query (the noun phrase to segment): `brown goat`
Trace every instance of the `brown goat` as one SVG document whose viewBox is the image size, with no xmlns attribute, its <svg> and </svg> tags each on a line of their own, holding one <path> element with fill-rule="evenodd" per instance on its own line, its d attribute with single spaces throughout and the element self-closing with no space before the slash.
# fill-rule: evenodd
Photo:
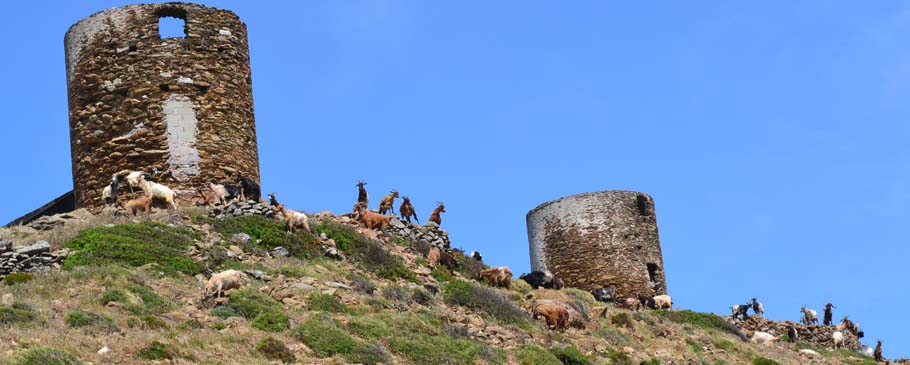
<svg viewBox="0 0 910 365">
<path fill-rule="evenodd" d="M 427 256 L 428 262 L 428 266 L 433 267 L 435 267 L 440 262 L 441 250 L 434 246 L 435 247 L 431 247 L 429 251 Z"/>
<path fill-rule="evenodd" d="M 399 198 L 399 192 L 396 190 L 392 190 L 389 195 L 387 195 L 381 199 L 379 206 L 379 214 L 385 214 L 390 210 L 394 216 L 395 215 L 394 206 L 394 199 Z"/>
<path fill-rule="evenodd" d="M 446 212 L 444 203 L 440 202 L 437 202 L 437 206 L 432 212 L 429 218 L 429 221 L 434 222 L 438 225 L 441 225 L 441 218 L 440 213 L 444 213 Z"/>
<path fill-rule="evenodd" d="M 537 319 L 542 315 L 545 319 L 549 328 L 556 330 L 563 331 L 568 328 L 569 315 L 568 311 L 564 306 L 547 303 L 542 303 L 534 305 L 532 312 L 532 318 Z"/>
<path fill-rule="evenodd" d="M 372 211 L 368 210 L 365 203 L 357 203 L 354 207 L 355 214 L 357 212 L 358 219 L 363 225 L 369 229 L 377 229 L 381 231 L 386 229 L 390 223 L 389 217 Z"/>
<path fill-rule="evenodd" d="M 358 195 L 357 203 L 363 203 L 366 207 L 368 203 L 368 194 L 364 187 L 367 183 L 363 180 L 360 180 L 356 186 L 357 186 L 359 190 Z"/>
<path fill-rule="evenodd" d="M 417 216 L 416 212 L 413 206 L 410 201 L 409 197 L 404 196 L 401 204 L 399 208 L 399 214 L 410 224 L 412 215 L 413 217 L 419 225 L 419 220 Z"/>
<path fill-rule="evenodd" d="M 123 206 L 128 213 L 133 216 L 137 216 L 139 212 L 143 212 L 147 215 L 150 215 L 152 211 L 152 196 L 144 196 L 139 198 L 133 199 L 124 203 Z"/>
<path fill-rule="evenodd" d="M 513 273 L 509 268 L 505 267 L 497 267 L 479 271 L 478 277 L 482 279 L 486 279 L 491 282 L 494 286 L 498 286 L 508 288 L 510 288 Z"/>
</svg>

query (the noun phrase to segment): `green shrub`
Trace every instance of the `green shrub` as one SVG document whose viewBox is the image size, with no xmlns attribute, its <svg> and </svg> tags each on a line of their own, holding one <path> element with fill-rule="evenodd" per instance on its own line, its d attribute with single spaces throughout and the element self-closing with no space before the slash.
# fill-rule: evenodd
<svg viewBox="0 0 910 365">
<path fill-rule="evenodd" d="M 116 327 L 112 319 L 90 312 L 79 310 L 73 310 L 67 314 L 67 323 L 70 327 L 75 328 L 90 326 L 98 326 L 107 329 L 115 330 Z"/>
<path fill-rule="evenodd" d="M 11 365 L 79 365 L 83 363 L 80 360 L 68 352 L 47 347 L 40 347 L 21 351 L 12 358 Z"/>
<path fill-rule="evenodd" d="M 320 311 L 336 313 L 346 313 L 350 312 L 350 308 L 333 295 L 320 293 L 316 292 L 311 295 L 308 309 L 315 311 Z"/>
<path fill-rule="evenodd" d="M 378 242 L 370 239 L 358 233 L 351 227 L 330 221 L 324 220 L 314 227 L 314 231 L 318 234 L 324 233 L 336 242 L 336 247 L 348 254 L 348 256 L 361 264 L 365 270 L 373 273 L 382 278 L 394 281 L 402 278 L 413 282 L 417 281 L 416 275 L 407 268 L 400 257 L 390 253 Z"/>
<path fill-rule="evenodd" d="M 83 265 L 99 266 L 113 263 L 136 267 L 156 262 L 163 271 L 177 271 L 192 275 L 200 271 L 199 264 L 185 254 L 195 239 L 201 238 L 200 234 L 188 229 L 171 227 L 158 223 L 145 221 L 140 223 L 97 227 L 84 230 L 65 246 L 76 251 L 65 259 L 63 267 L 69 269 Z"/>
<path fill-rule="evenodd" d="M 205 326 L 202 322 L 197 319 L 193 318 L 191 318 L 180 323 L 177 327 L 177 329 L 182 330 L 202 329 L 206 327 Z"/>
<path fill-rule="evenodd" d="M 347 361 L 353 363 L 366 365 L 387 364 L 392 364 L 392 359 L 382 346 L 375 342 L 373 345 L 365 345 L 359 346 L 350 353 L 344 356 Z"/>
<path fill-rule="evenodd" d="M 106 305 L 111 302 L 116 302 L 126 304 L 130 303 L 125 293 L 118 289 L 108 289 L 102 294 L 101 301 L 101 305 Z"/>
<path fill-rule="evenodd" d="M 34 321 L 37 317 L 37 315 L 29 305 L 17 302 L 10 306 L 6 306 L 0 305 L 0 325 L 19 323 L 24 323 Z"/>
<path fill-rule="evenodd" d="M 266 251 L 280 246 L 286 248 L 291 255 L 297 257 L 319 257 L 322 253 L 318 251 L 317 239 L 313 235 L 301 230 L 296 231 L 292 234 L 287 232 L 286 226 L 283 222 L 260 215 L 249 215 L 251 216 L 229 217 L 214 220 L 213 229 L 226 237 L 239 233 L 245 233 L 252 238 L 251 243 L 242 248 L 248 251 Z"/>
<path fill-rule="evenodd" d="M 350 354 L 360 346 L 354 339 L 329 319 L 309 319 L 291 331 L 291 336 L 309 347 L 318 357 L 328 357 L 338 354 Z"/>
<path fill-rule="evenodd" d="M 268 332 L 280 332 L 285 330 L 288 328 L 289 318 L 287 314 L 281 311 L 268 311 L 260 314 L 250 323 L 251 327 Z"/>
<path fill-rule="evenodd" d="M 396 285 L 392 285 L 387 287 L 382 290 L 382 296 L 387 299 L 395 302 L 407 304 L 412 300 L 411 295 L 403 288 Z"/>
<path fill-rule="evenodd" d="M 162 297 L 153 291 L 151 288 L 137 284 L 129 287 L 128 290 L 138 297 L 142 303 L 141 305 L 127 304 L 126 309 L 137 315 L 151 314 L 156 315 L 162 314 L 170 311 L 176 308 L 176 304 L 169 300 Z"/>
<path fill-rule="evenodd" d="M 752 364 L 755 365 L 778 365 L 780 364 L 776 361 L 762 357 L 758 357 L 754 359 L 753 358 Z"/>
<path fill-rule="evenodd" d="M 444 300 L 448 303 L 467 307 L 481 311 L 492 317 L 504 323 L 517 324 L 527 323 L 529 318 L 528 314 L 516 306 L 506 297 L 497 290 L 460 280 L 456 280 L 446 284 L 444 292 Z"/>
<path fill-rule="evenodd" d="M 619 327 L 634 328 L 634 322 L 632 318 L 628 313 L 622 312 L 623 313 L 618 313 L 611 316 L 611 323 L 615 326 Z"/>
<path fill-rule="evenodd" d="M 168 328 L 167 323 L 158 317 L 154 315 L 146 314 L 147 315 L 142 315 L 138 317 L 139 320 L 142 325 L 142 328 L 153 330 L 160 329 L 164 329 Z"/>
<path fill-rule="evenodd" d="M 211 315 L 219 318 L 226 319 L 230 317 L 240 317 L 240 314 L 236 310 L 231 307 L 227 306 L 217 306 L 211 310 Z"/>
<path fill-rule="evenodd" d="M 656 358 L 653 358 L 649 360 L 644 360 L 639 363 L 639 365 L 660 365 L 661 363 L 661 361 L 660 360 Z"/>
<path fill-rule="evenodd" d="M 696 354 L 704 352 L 704 349 L 702 345 L 696 342 L 690 340 L 686 340 L 687 344 L 693 353 L 697 353 Z"/>
<path fill-rule="evenodd" d="M 515 351 L 515 359 L 518 360 L 520 365 L 561 365 L 564 363 L 553 354 L 540 346 L 536 345 L 527 345 L 529 346 L 524 346 Z"/>
<path fill-rule="evenodd" d="M 452 275 L 448 270 L 448 269 L 443 266 L 439 265 L 434 268 L 431 273 L 432 277 L 441 283 L 447 282 L 453 280 L 454 277 Z"/>
<path fill-rule="evenodd" d="M 463 254 L 454 254 L 454 259 L 455 257 L 457 264 L 454 270 L 460 273 L 465 277 L 472 278 L 476 278 L 480 271 L 484 269 L 484 265 L 480 262 L 471 257 L 467 256 Z"/>
<path fill-rule="evenodd" d="M 433 303 L 435 298 L 431 293 L 426 290 L 422 288 L 414 288 L 412 295 L 412 299 L 416 302 L 422 305 L 429 305 Z"/>
<path fill-rule="evenodd" d="M 741 331 L 734 325 L 729 323 L 721 317 L 714 314 L 702 313 L 696 312 L 689 310 L 657 310 L 652 312 L 656 315 L 661 316 L 676 323 L 687 323 L 705 329 L 715 329 L 735 335 L 743 339 Z"/>
<path fill-rule="evenodd" d="M 258 352 L 268 359 L 281 361 L 285 363 L 292 363 L 296 361 L 296 358 L 289 348 L 282 342 L 271 337 L 266 337 L 259 342 L 256 348 Z"/>
<path fill-rule="evenodd" d="M 352 273 L 348 276 L 351 282 L 351 286 L 359 293 L 372 295 L 377 288 L 375 284 L 366 277 L 362 275 L 356 273 Z"/>
<path fill-rule="evenodd" d="M 731 341 L 726 339 L 713 339 L 712 342 L 715 347 L 719 349 L 724 349 L 722 350 L 728 351 L 736 345 Z"/>
<path fill-rule="evenodd" d="M 148 346 L 139 349 L 138 356 L 143 359 L 150 360 L 157 360 L 176 359 L 178 356 L 178 352 L 172 345 L 153 340 Z"/>
<path fill-rule="evenodd" d="M 228 306 L 241 316 L 248 319 L 253 319 L 265 312 L 282 311 L 281 304 L 269 296 L 265 294 L 249 288 L 232 292 L 229 298 Z"/>
<path fill-rule="evenodd" d="M 561 362 L 566 365 L 590 365 L 591 361 L 583 354 L 579 350 L 573 346 L 569 346 L 567 347 L 554 347 L 550 348 L 550 352 Z"/>
<path fill-rule="evenodd" d="M 596 329 L 593 334 L 598 337 L 602 338 L 607 341 L 611 345 L 619 347 L 626 346 L 631 346 L 633 343 L 631 339 L 626 335 L 617 329 L 612 327 L 603 326 Z"/>
<path fill-rule="evenodd" d="M 13 285 L 27 282 L 33 279 L 33 275 L 29 273 L 21 272 L 12 273 L 7 275 L 3 280 L 4 284 L 11 286 Z"/>
<path fill-rule="evenodd" d="M 632 365 L 633 363 L 631 359 L 628 355 L 623 352 L 614 350 L 608 350 L 608 357 L 611 361 L 611 364 L 622 365 Z"/>
</svg>

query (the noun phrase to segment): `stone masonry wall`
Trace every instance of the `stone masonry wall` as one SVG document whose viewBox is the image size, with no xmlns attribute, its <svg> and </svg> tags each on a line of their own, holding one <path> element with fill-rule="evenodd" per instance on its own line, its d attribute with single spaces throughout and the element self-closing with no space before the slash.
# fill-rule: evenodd
<svg viewBox="0 0 910 365">
<path fill-rule="evenodd" d="M 634 296 L 640 293 L 648 295 L 667 294 L 667 289 L 653 200 L 646 194 L 627 191 L 605 191 L 570 196 L 542 204 L 528 213 L 527 222 L 532 270 L 548 270 L 565 281 L 570 286 L 590 290 L 608 285 L 614 288 L 618 297 Z"/>
<path fill-rule="evenodd" d="M 105 10 L 83 19 L 72 26 L 65 36 L 70 118 L 72 162 L 76 206 L 94 208 L 103 205 L 100 192 L 110 181 L 111 175 L 123 170 L 149 170 L 154 168 L 163 173 L 157 180 L 174 189 L 184 198 L 206 185 L 209 180 L 232 181 L 237 171 L 259 182 L 259 172 L 246 27 L 233 12 L 187 3 L 164 3 L 127 6 Z M 158 30 L 159 18 L 166 16 L 185 19 L 186 38 L 160 38 Z"/>
</svg>

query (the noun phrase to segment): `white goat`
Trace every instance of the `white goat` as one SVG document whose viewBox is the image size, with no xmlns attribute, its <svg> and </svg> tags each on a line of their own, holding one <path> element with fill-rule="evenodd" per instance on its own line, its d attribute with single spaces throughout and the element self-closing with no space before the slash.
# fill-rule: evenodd
<svg viewBox="0 0 910 365">
<path fill-rule="evenodd" d="M 755 331 L 750 341 L 754 343 L 770 346 L 773 341 L 778 339 L 769 333 L 760 331 Z"/>
<path fill-rule="evenodd" d="M 221 205 L 226 205 L 229 194 L 225 186 L 221 184 L 218 184 L 214 182 L 210 182 L 209 185 L 210 189 L 214 192 L 219 201 Z"/>
<path fill-rule="evenodd" d="M 672 309 L 672 299 L 669 295 L 663 294 L 665 295 L 658 295 L 653 297 L 655 307 L 658 309 Z"/>
<path fill-rule="evenodd" d="M 818 325 L 818 318 L 817 311 L 811 309 L 807 309 L 805 305 L 801 306 L 801 312 L 804 314 L 804 318 L 802 319 L 803 323 L 809 325 L 813 324 Z"/>
<path fill-rule="evenodd" d="M 164 185 L 146 180 L 144 175 L 141 175 L 139 181 L 139 185 L 146 195 L 155 198 L 159 198 L 164 200 L 172 207 L 176 210 L 177 208 L 177 200 L 176 193 L 172 190 Z"/>
<path fill-rule="evenodd" d="M 832 337 L 834 348 L 837 349 L 838 345 L 843 346 L 844 345 L 845 337 L 843 332 L 839 331 L 835 331 L 832 333 Z"/>
<path fill-rule="evenodd" d="M 238 289 L 244 284 L 245 275 L 243 272 L 231 269 L 219 273 L 213 274 L 204 287 L 203 298 L 213 297 L 211 296 L 219 297 L 223 295 L 226 290 L 233 289 Z"/>
<path fill-rule="evenodd" d="M 126 180 L 128 184 L 131 189 L 131 193 L 133 191 L 132 188 L 136 187 L 140 187 L 140 179 L 141 179 L 143 175 L 143 171 L 129 171 L 126 176 Z"/>
<path fill-rule="evenodd" d="M 293 232 L 295 228 L 299 227 L 304 229 L 307 233 L 312 233 L 312 232 L 309 226 L 309 219 L 304 213 L 295 211 L 288 209 L 283 205 L 279 205 L 276 209 L 278 213 L 282 214 L 286 225 L 288 229 L 288 232 Z"/>
</svg>

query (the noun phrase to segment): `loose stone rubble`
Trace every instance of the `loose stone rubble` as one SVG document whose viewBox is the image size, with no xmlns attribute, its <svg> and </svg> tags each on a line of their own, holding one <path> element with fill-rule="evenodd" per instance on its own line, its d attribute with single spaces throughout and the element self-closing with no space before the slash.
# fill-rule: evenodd
<svg viewBox="0 0 910 365">
<path fill-rule="evenodd" d="M 0 281 L 11 273 L 22 272 L 33 272 L 40 271 L 50 268 L 60 268 L 59 262 L 66 256 L 65 250 L 59 254 L 54 254 L 50 252 L 51 247 L 49 243 L 45 241 L 37 241 L 35 244 L 23 247 L 14 248 L 11 241 L 4 240 L 0 240 Z"/>
</svg>

